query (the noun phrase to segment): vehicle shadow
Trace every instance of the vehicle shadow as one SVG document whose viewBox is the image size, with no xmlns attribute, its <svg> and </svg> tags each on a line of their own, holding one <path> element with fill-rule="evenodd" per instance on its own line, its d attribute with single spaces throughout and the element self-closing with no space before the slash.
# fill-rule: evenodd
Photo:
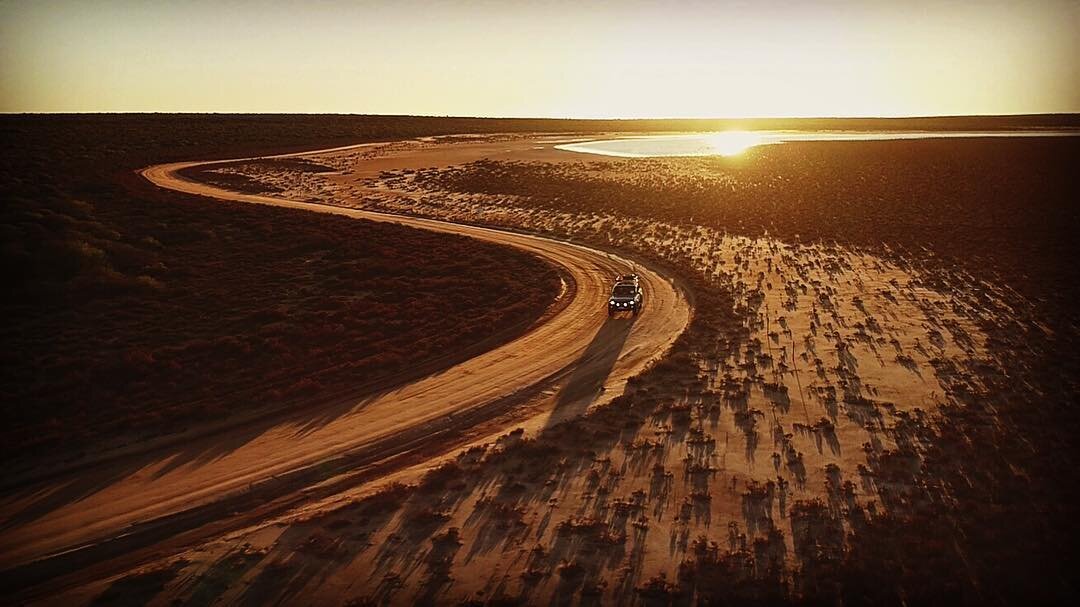
<svg viewBox="0 0 1080 607">
<path fill-rule="evenodd" d="M 310 399 L 283 413 L 252 419 L 245 424 L 185 441 L 172 441 L 145 451 L 59 471 L 36 480 L 30 480 L 0 488 L 0 555 L 14 549 L 17 530 L 66 507 L 80 503 L 141 472 L 150 483 L 168 483 L 173 472 L 205 466 L 226 457 L 277 428 L 291 429 L 298 440 L 341 418 L 358 412 L 385 395 L 400 389 L 401 383 L 379 389 L 342 390 Z M 114 542 L 104 541 L 88 549 L 67 552 L 0 570 L 0 593 L 21 591 L 68 571 L 115 555 Z M 347 457 L 334 466 L 303 467 L 238 488 L 221 499 L 220 504 L 249 504 L 255 501 L 266 501 L 292 490 L 299 484 L 313 484 L 330 477 L 354 463 Z M 212 501 L 205 504 L 194 503 L 163 519 L 178 522 L 155 531 L 154 521 L 145 522 L 147 533 L 131 531 L 125 538 L 125 550 L 141 547 L 143 542 L 159 541 L 202 523 L 199 513 L 216 505 Z M 438 369 L 419 375 L 417 381 L 443 371 Z M 365 460 L 367 454 L 359 454 L 356 461 Z"/>
<path fill-rule="evenodd" d="M 584 413 L 600 394 L 605 381 L 612 371 L 635 322 L 636 316 L 624 316 L 609 317 L 593 337 L 587 348 L 574 365 L 574 369 L 557 395 L 554 408 L 543 430 L 545 430 L 565 420 Z"/>
<path fill-rule="evenodd" d="M 0 494 L 8 509 L 0 524 L 0 530 L 7 534 L 69 505 L 81 502 L 144 469 L 153 482 L 167 482 L 170 474 L 180 469 L 205 465 L 227 456 L 279 425 L 292 426 L 299 438 L 342 417 L 362 409 L 374 400 L 399 386 L 360 394 L 346 391 L 328 397 L 321 405 L 299 408 L 284 415 L 253 420 L 244 427 L 186 442 L 172 444 L 89 468 L 82 475 L 75 471 L 23 485 L 0 490 Z M 634 322 L 633 318 L 614 317 L 607 320 L 594 336 L 574 367 L 557 397 L 551 425 L 585 412 L 595 400 L 620 354 Z M 51 578 L 59 572 L 95 560 L 97 552 L 66 554 L 55 562 L 49 559 L 0 572 L 0 588 L 19 590 Z M 228 503 L 266 499 L 299 483 L 312 483 L 335 471 L 303 469 L 241 490 Z M 139 544 L 141 535 L 132 532 L 129 547 Z M 113 548 L 107 543 L 99 546 L 103 558 Z M 151 533 L 154 539 L 174 533 L 160 530 Z M 196 516 L 204 507 L 192 507 L 192 515 Z M 0 552 L 11 547 L 0 541 Z"/>
<path fill-rule="evenodd" d="M 20 479 L 7 478 L 0 480 L 0 532 L 6 532 L 44 517 L 59 509 L 82 501 L 142 470 L 152 469 L 146 475 L 156 482 L 181 469 L 201 467 L 228 456 L 276 428 L 292 428 L 298 441 L 341 418 L 358 413 L 372 403 L 404 386 L 439 374 L 461 362 L 498 346 L 506 338 L 511 337 L 525 326 L 516 326 L 463 349 L 451 356 L 432 360 L 416 367 L 394 370 L 374 384 L 355 386 L 350 381 L 337 386 L 328 386 L 317 394 L 297 398 L 265 414 L 242 419 L 242 423 L 227 423 L 206 434 L 189 436 L 179 433 L 141 451 L 120 453 L 101 459 L 60 466 L 36 476 L 31 473 Z M 242 402 L 249 397 L 243 391 L 230 396 L 230 402 Z M 0 538 L 0 554 L 10 547 Z"/>
</svg>

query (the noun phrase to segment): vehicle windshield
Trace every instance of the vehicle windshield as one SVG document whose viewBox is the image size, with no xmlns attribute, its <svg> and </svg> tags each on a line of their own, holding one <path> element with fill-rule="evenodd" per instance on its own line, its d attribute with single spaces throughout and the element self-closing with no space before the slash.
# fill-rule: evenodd
<svg viewBox="0 0 1080 607">
<path fill-rule="evenodd" d="M 635 296 L 636 292 L 636 288 L 631 285 L 616 285 L 613 290 L 613 297 L 624 298 L 631 298 Z"/>
</svg>

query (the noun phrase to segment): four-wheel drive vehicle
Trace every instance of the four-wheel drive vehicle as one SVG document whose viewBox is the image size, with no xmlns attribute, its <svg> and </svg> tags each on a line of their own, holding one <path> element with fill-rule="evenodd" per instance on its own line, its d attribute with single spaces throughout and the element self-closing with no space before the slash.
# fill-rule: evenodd
<svg viewBox="0 0 1080 607">
<path fill-rule="evenodd" d="M 629 311 L 635 315 L 639 313 L 643 305 L 643 293 L 640 285 L 639 278 L 635 273 L 617 277 L 608 301 L 608 312 L 609 316 L 622 311 Z"/>
</svg>

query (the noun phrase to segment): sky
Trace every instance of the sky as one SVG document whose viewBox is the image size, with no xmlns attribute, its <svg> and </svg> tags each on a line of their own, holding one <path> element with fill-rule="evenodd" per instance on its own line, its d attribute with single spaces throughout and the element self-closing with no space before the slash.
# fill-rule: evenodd
<svg viewBox="0 0 1080 607">
<path fill-rule="evenodd" d="M 681 117 L 886 116 L 1080 112 L 1080 0 L 983 1 L 905 0 L 761 1 L 601 2 L 551 0 L 537 3 L 452 0 L 353 2 L 344 0 L 272 1 L 0 0 L 0 112 L 110 112 L 115 111 L 341 113 L 604 118 Z"/>
</svg>

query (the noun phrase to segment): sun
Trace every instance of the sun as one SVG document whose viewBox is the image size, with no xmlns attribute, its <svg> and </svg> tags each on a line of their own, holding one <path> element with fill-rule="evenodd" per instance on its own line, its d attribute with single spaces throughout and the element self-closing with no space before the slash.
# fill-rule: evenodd
<svg viewBox="0 0 1080 607">
<path fill-rule="evenodd" d="M 725 156 L 735 155 L 743 152 L 747 149 L 761 143 L 763 139 L 759 134 L 747 131 L 725 131 L 705 137 L 707 144 L 715 154 Z"/>
</svg>

